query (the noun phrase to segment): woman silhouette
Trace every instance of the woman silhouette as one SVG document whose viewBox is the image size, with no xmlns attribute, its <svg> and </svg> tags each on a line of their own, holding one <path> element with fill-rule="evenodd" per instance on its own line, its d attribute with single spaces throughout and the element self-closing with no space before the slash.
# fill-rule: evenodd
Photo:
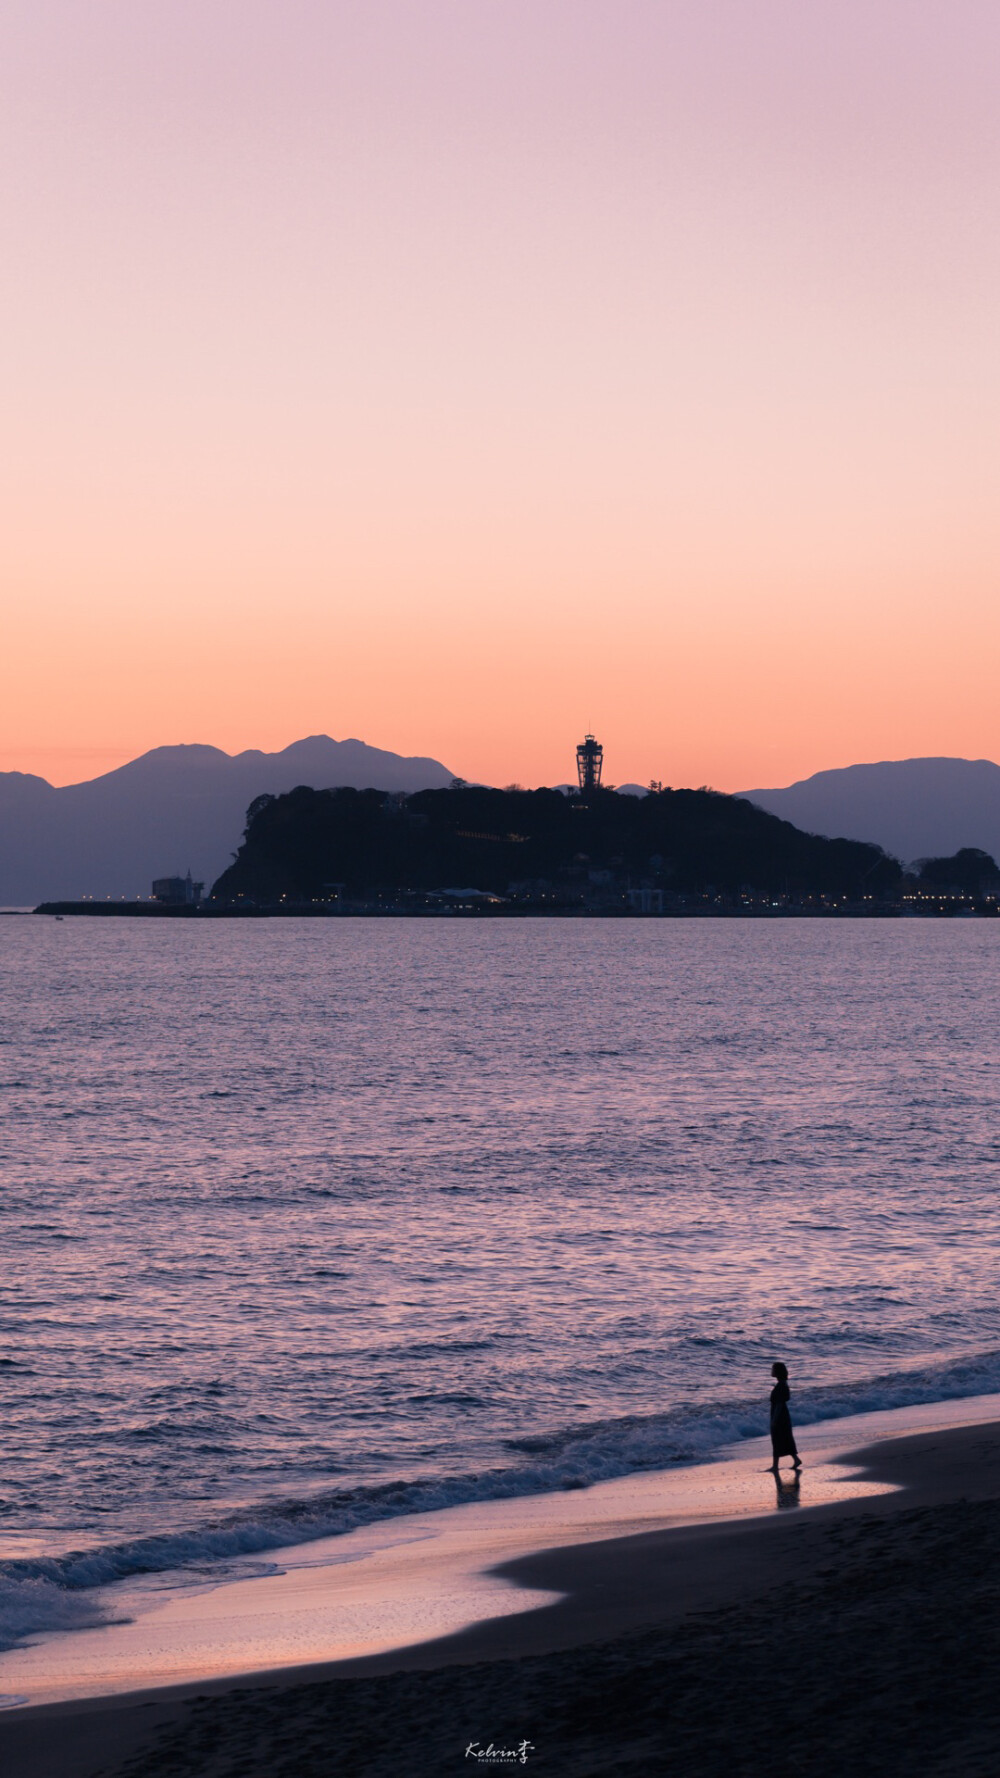
<svg viewBox="0 0 1000 1778">
<path fill-rule="evenodd" d="M 772 1366 L 771 1374 L 776 1380 L 770 1396 L 770 1429 L 773 1455 L 772 1470 L 777 1475 L 780 1457 L 788 1455 L 793 1458 L 794 1469 L 798 1471 L 802 1467 L 794 1438 L 788 1404 L 790 1396 L 787 1367 L 782 1362 L 775 1362 Z"/>
</svg>

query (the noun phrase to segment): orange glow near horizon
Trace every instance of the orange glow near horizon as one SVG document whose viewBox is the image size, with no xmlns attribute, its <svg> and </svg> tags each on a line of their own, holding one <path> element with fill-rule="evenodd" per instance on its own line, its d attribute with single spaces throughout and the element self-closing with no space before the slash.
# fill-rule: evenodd
<svg viewBox="0 0 1000 1778">
<path fill-rule="evenodd" d="M 316 731 L 440 759 L 460 775 L 493 783 L 572 781 L 575 744 L 590 726 L 604 743 L 608 780 L 766 787 L 855 761 L 929 754 L 1000 758 L 994 667 L 1000 635 L 1000 548 L 994 482 L 1000 427 L 1000 243 L 988 226 L 1000 164 L 1000 18 L 986 0 L 899 0 L 807 10 L 718 0 L 672 9 L 638 0 L 623 13 L 603 0 L 373 2 L 363 13 L 306 0 L 261 0 L 251 29 L 235 30 L 232 0 L 34 5 L 12 0 L 0 73 L 12 137 L 2 214 L 11 265 L 5 402 L 13 429 L 1 532 L 0 767 L 72 783 L 171 741 L 272 751 Z"/>
</svg>

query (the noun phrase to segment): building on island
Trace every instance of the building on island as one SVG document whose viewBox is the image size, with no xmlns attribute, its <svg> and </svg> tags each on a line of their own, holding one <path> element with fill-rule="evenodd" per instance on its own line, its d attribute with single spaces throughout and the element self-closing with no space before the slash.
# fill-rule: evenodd
<svg viewBox="0 0 1000 1778">
<path fill-rule="evenodd" d="M 629 907 L 633 912 L 643 914 L 662 914 L 664 910 L 663 889 L 650 886 L 644 886 L 637 888 L 629 888 L 627 892 Z"/>
<path fill-rule="evenodd" d="M 603 759 L 603 748 L 589 732 L 576 750 L 579 788 L 581 794 L 585 795 L 600 787 Z"/>
<path fill-rule="evenodd" d="M 185 877 L 176 876 L 157 879 L 152 882 L 152 899 L 164 905 L 174 906 L 195 905 L 200 904 L 205 884 L 193 881 L 189 869 Z"/>
</svg>

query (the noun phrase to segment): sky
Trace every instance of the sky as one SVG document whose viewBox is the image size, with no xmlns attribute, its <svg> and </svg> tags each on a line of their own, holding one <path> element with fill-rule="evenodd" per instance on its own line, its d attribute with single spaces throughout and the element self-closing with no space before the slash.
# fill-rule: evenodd
<svg viewBox="0 0 1000 1778">
<path fill-rule="evenodd" d="M 1000 758 L 998 447 L 1000 443 L 1000 8 L 991 0 L 288 0 L 7 0 L 0 14 L 0 353 L 3 381 L 0 495 L 0 768 L 76 782 L 165 742 L 274 749 L 314 732 L 438 758 L 468 779 L 563 782 L 586 728 L 603 740 L 608 780 L 765 787 L 861 760 L 940 754 Z"/>
</svg>

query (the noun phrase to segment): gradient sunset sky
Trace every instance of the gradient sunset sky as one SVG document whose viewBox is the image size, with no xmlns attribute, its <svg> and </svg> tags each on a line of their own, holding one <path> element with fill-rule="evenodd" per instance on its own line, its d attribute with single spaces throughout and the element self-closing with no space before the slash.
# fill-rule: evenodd
<svg viewBox="0 0 1000 1778">
<path fill-rule="evenodd" d="M 933 753 L 1000 758 L 1000 229 L 1000 7 L 991 0 L 77 0 L 6 0 L 1 19 L 4 417 L 0 765 L 67 783 L 167 741 L 275 749 L 314 731 L 438 757 L 466 777 L 537 784 L 567 779 L 585 726 L 605 742 L 608 778 L 737 788 L 784 783 L 828 766 Z"/>
</svg>

